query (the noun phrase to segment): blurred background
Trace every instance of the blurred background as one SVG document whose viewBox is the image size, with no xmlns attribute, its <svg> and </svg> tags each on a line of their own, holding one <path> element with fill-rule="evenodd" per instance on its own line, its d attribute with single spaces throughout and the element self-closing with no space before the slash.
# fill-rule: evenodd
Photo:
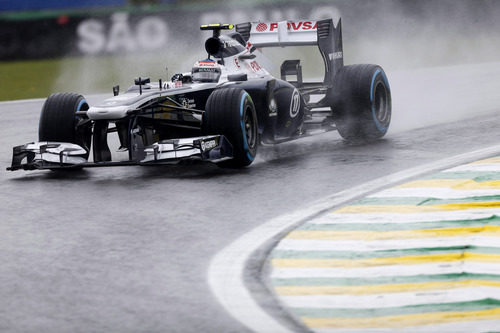
<svg viewBox="0 0 500 333">
<path fill-rule="evenodd" d="M 500 0 L 246 0 L 242 1 L 148 0 L 0 0 L 0 100 L 46 97 L 52 92 L 71 91 L 85 94 L 108 92 L 115 83 L 127 88 L 137 76 L 149 76 L 152 80 L 170 78 L 174 73 L 189 71 L 195 61 L 205 57 L 203 42 L 209 33 L 199 31 L 200 24 L 213 23 L 239 23 L 249 21 L 275 21 L 287 19 L 301 19 L 342 18 L 345 63 L 378 63 L 388 71 L 498 61 L 500 52 Z M 311 76 L 320 76 L 324 66 L 318 52 L 312 48 L 278 49 L 266 51 L 266 55 L 276 66 L 270 69 L 277 73 L 281 60 L 300 58 L 303 62 L 304 71 Z"/>
</svg>

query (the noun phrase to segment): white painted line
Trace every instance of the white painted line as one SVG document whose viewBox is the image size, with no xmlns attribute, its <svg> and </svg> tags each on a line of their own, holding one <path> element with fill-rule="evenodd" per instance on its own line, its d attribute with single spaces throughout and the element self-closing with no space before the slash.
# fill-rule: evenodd
<svg viewBox="0 0 500 333">
<path fill-rule="evenodd" d="M 273 268 L 270 278 L 277 279 L 310 278 L 374 278 L 381 277 L 404 276 L 463 273 L 500 275 L 500 265 L 495 265 L 490 263 L 468 262 L 453 262 L 449 263 L 441 262 L 435 262 L 426 264 L 410 265 L 384 266 L 365 267 L 341 268 Z"/>
<path fill-rule="evenodd" d="M 280 300 L 284 302 L 287 306 L 294 308 L 327 309 L 334 308 L 348 308 L 352 309 L 400 307 L 424 304 L 438 304 L 474 301 L 489 298 L 500 298 L 500 288 L 490 287 L 470 287 L 468 288 L 452 288 L 444 290 L 421 290 L 417 292 L 407 292 L 361 295 L 353 294 L 331 295 L 284 296 L 280 296 Z"/>
<path fill-rule="evenodd" d="M 491 147 L 445 159 L 383 177 L 335 194 L 326 197 L 311 204 L 307 208 L 280 216 L 269 221 L 241 236 L 218 253 L 210 262 L 207 279 L 214 296 L 230 315 L 250 329 L 257 332 L 292 332 L 287 327 L 269 315 L 259 306 L 245 286 L 242 278 L 247 261 L 251 258 L 253 252 L 267 244 L 269 246 L 274 245 L 273 239 L 277 238 L 284 231 L 299 225 L 306 220 L 311 219 L 319 213 L 330 210 L 334 207 L 345 204 L 358 197 L 420 175 L 434 171 L 441 170 L 465 163 L 492 156 L 500 152 L 500 145 Z"/>
<path fill-rule="evenodd" d="M 500 164 L 466 164 L 468 165 L 459 166 L 443 171 L 446 172 L 480 172 L 484 171 L 491 172 L 500 172 Z"/>
<path fill-rule="evenodd" d="M 473 236 L 447 237 L 404 239 L 404 241 L 400 238 L 396 239 L 368 241 L 358 240 L 307 240 L 283 239 L 277 247 L 277 249 L 282 250 L 309 251 L 351 251 L 355 252 L 360 251 L 401 250 L 408 249 L 414 249 L 455 246 L 465 246 L 500 247 L 500 237 L 491 237 L 479 235 Z"/>
<path fill-rule="evenodd" d="M 350 224 L 355 223 L 378 224 L 385 224 L 389 223 L 400 224 L 422 222 L 445 221 L 468 220 L 482 219 L 492 217 L 497 214 L 500 214 L 500 209 L 490 208 L 486 209 L 471 209 L 458 211 L 419 213 L 329 213 L 319 217 L 307 223 L 310 224 Z"/>
<path fill-rule="evenodd" d="M 499 195 L 499 190 L 497 189 L 468 190 L 456 190 L 449 188 L 440 188 L 434 187 L 432 188 L 394 188 L 385 190 L 368 197 L 371 198 L 392 198 L 390 197 L 405 198 L 411 197 L 420 198 L 430 198 L 428 197 L 439 199 L 458 199 L 483 196 L 494 196 Z"/>
</svg>

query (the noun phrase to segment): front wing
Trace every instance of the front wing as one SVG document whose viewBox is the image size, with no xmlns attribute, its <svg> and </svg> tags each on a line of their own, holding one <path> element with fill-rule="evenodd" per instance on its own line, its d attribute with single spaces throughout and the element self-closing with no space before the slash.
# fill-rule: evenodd
<svg viewBox="0 0 500 333">
<path fill-rule="evenodd" d="M 6 169 L 12 171 L 21 169 L 25 170 L 48 169 L 65 169 L 89 167 L 136 165 L 176 164 L 182 161 L 191 160 L 196 160 L 207 161 L 215 163 L 233 158 L 233 151 L 232 146 L 228 140 L 222 135 L 209 136 L 164 140 L 144 148 L 144 157 L 140 160 L 135 161 L 103 162 L 88 162 L 87 157 L 88 153 L 85 149 L 78 145 L 70 143 L 58 142 L 36 142 L 14 147 L 11 167 Z"/>
</svg>

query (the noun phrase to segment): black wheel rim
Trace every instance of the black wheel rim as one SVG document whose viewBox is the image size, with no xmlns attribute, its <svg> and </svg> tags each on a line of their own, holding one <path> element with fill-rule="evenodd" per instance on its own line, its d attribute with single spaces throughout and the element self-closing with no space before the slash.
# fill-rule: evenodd
<svg viewBox="0 0 500 333">
<path fill-rule="evenodd" d="M 388 103 L 387 90 L 383 82 L 379 82 L 376 86 L 375 90 L 374 99 L 375 106 L 374 107 L 375 111 L 375 115 L 377 119 L 381 124 L 385 125 L 390 117 Z"/>
<path fill-rule="evenodd" d="M 252 110 L 250 106 L 247 106 L 245 114 L 244 124 L 247 143 L 250 149 L 252 149 L 256 146 L 257 136 L 257 130 Z"/>
</svg>

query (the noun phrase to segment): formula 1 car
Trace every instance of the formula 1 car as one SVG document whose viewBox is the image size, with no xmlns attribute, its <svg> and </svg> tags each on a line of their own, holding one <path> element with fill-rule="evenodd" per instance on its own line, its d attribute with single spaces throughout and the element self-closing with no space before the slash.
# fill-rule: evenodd
<svg viewBox="0 0 500 333">
<path fill-rule="evenodd" d="M 119 94 L 119 86 L 113 87 L 114 96 L 95 106 L 90 106 L 82 95 L 71 93 L 56 93 L 48 97 L 42 108 L 39 125 L 39 141 L 15 147 L 11 167 L 7 170 L 59 169 L 106 166 L 169 164 L 190 160 L 210 161 L 220 166 L 238 168 L 248 166 L 254 161 L 259 144 L 277 144 L 317 133 L 336 129 L 346 141 L 370 141 L 384 136 L 389 127 L 391 116 L 391 94 L 388 80 L 382 68 L 376 65 L 358 65 L 344 66 L 341 21 L 335 26 L 332 19 L 315 21 L 251 22 L 236 25 L 236 32 L 221 34 L 221 30 L 233 30 L 232 24 L 213 24 L 201 26 L 201 30 L 211 30 L 213 35 L 205 41 L 205 47 L 208 57 L 196 63 L 191 72 L 174 75 L 170 81 L 151 82 L 149 78 L 137 78 L 132 86 L 123 94 Z M 268 47 L 305 46 L 317 46 L 324 61 L 324 77 L 322 82 L 303 82 L 300 60 L 285 60 L 281 66 L 281 78 L 272 77 L 260 61 L 260 49 Z M 108 143 L 108 133 L 117 132 L 120 144 L 119 150 L 128 152 L 128 160 L 114 162 Z M 92 151 L 93 161 L 88 160 Z"/>
</svg>

